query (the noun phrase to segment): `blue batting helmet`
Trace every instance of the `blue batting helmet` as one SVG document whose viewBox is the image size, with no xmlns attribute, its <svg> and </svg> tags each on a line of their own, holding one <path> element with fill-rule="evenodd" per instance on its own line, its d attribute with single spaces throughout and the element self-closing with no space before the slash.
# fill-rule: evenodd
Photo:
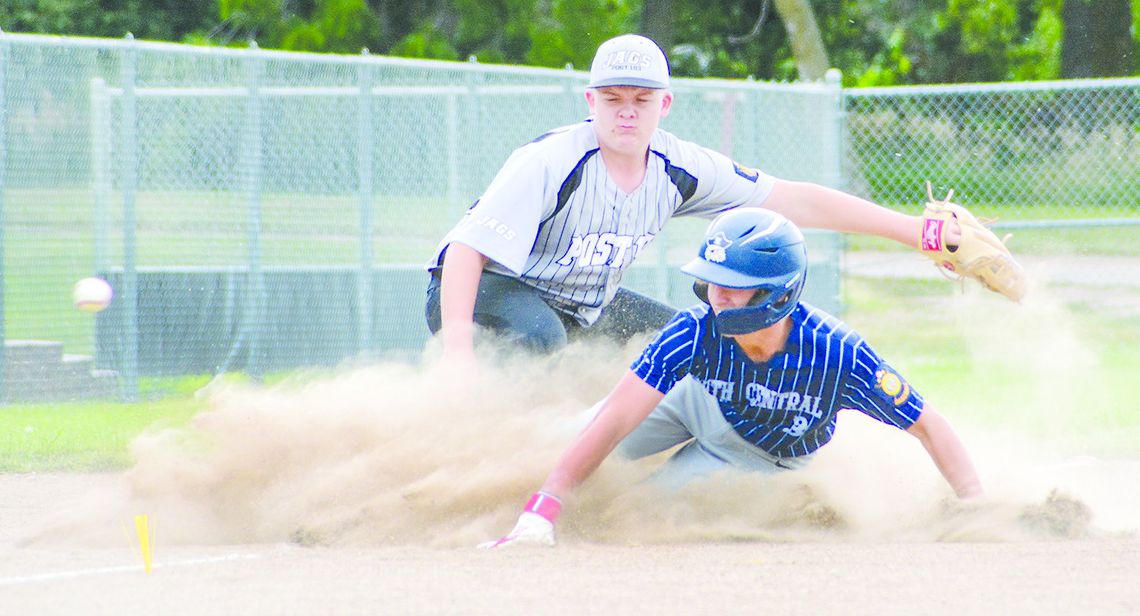
<svg viewBox="0 0 1140 616">
<path fill-rule="evenodd" d="M 807 270 L 807 255 L 804 237 L 799 229 L 783 216 L 770 210 L 754 207 L 740 207 L 720 215 L 709 226 L 697 257 L 683 267 L 682 271 L 698 279 L 693 290 L 707 303 L 707 283 L 730 289 L 755 289 L 756 293 L 746 306 L 722 311 L 716 315 L 716 324 L 723 335 L 741 335 L 769 327 L 785 317 L 794 309 L 804 288 Z"/>
</svg>

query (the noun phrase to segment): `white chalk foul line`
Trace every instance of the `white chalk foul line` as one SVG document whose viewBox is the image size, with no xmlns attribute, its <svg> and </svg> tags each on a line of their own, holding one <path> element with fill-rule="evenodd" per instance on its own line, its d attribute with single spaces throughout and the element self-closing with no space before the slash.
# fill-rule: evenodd
<svg viewBox="0 0 1140 616">
<path fill-rule="evenodd" d="M 105 567 L 20 576 L 0 578 L 0 586 L 13 585 L 78 577 L 116 573 L 131 572 L 144 572 L 146 568 L 142 565 L 133 565 L 131 566 L 121 566 Z M 206 557 L 166 562 L 156 562 L 152 564 L 152 569 L 171 567 L 189 566 L 243 560 L 249 560 L 259 558 L 254 554 L 244 554 L 237 553 L 211 557 Z"/>
</svg>

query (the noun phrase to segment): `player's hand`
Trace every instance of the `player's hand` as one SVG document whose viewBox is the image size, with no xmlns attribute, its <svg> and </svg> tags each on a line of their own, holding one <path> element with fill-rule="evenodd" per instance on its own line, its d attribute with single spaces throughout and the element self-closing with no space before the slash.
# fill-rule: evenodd
<svg viewBox="0 0 1140 616">
<path fill-rule="evenodd" d="M 540 546 L 555 546 L 554 524 L 561 510 L 561 501 L 553 495 L 540 491 L 532 495 L 513 529 L 505 536 L 499 539 L 482 543 L 478 547 L 482 549 L 498 549 L 523 545 Z"/>
<path fill-rule="evenodd" d="M 952 217 L 949 221 L 949 223 L 944 231 L 943 239 L 950 250 L 957 250 L 962 243 L 963 235 L 961 226 L 956 217 Z"/>
<path fill-rule="evenodd" d="M 537 514 L 524 512 L 520 516 L 515 526 L 509 534 L 497 540 L 481 543 L 478 547 L 482 549 L 498 549 L 522 545 L 555 546 L 554 527 L 553 523 Z"/>
</svg>

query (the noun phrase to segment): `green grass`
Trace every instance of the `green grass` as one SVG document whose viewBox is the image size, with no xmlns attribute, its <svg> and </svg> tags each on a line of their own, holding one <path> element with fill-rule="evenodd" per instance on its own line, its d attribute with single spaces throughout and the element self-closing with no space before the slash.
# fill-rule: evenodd
<svg viewBox="0 0 1140 616">
<path fill-rule="evenodd" d="M 130 441 L 148 428 L 183 425 L 204 407 L 203 401 L 184 396 L 132 404 L 108 403 L 20 404 L 0 408 L 0 472 L 89 471 L 121 470 L 131 463 L 128 447 Z"/>
<path fill-rule="evenodd" d="M 207 408 L 207 400 L 195 394 L 213 378 L 209 375 L 194 375 L 185 377 L 145 378 L 140 381 L 140 401 L 133 403 L 111 402 L 89 402 L 14 404 L 0 406 L 0 472 L 95 471 L 122 470 L 130 466 L 129 443 L 145 431 L 185 426 L 197 414 Z M 249 379 L 240 373 L 224 376 L 226 384 L 248 383 Z M 293 376 L 287 373 L 267 376 L 265 383 L 271 385 Z"/>
<path fill-rule="evenodd" d="M 958 315 L 946 309 L 959 289 L 940 280 L 900 280 L 849 278 L 845 285 L 848 310 L 845 318 L 930 401 L 948 414 L 985 429 L 1015 433 L 1049 441 L 1064 449 L 1093 448 L 1106 455 L 1135 456 L 1140 438 L 1140 401 L 1136 397 L 1136 375 L 1140 373 L 1140 353 L 1133 341 L 1140 338 L 1140 294 L 1136 294 L 1137 308 L 1119 315 L 1100 309 L 1099 300 L 1114 290 L 1100 290 L 1086 301 L 1066 301 L 1054 312 L 1040 312 L 986 296 L 993 306 L 970 305 Z"/>
</svg>

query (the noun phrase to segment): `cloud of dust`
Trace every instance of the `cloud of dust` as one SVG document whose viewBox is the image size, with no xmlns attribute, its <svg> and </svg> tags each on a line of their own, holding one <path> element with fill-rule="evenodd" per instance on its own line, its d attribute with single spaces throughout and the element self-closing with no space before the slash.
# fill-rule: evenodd
<svg viewBox="0 0 1140 616">
<path fill-rule="evenodd" d="M 466 548 L 509 531 L 521 506 L 587 420 L 584 410 L 606 394 L 639 350 L 576 343 L 557 356 L 508 358 L 506 352 L 474 374 L 458 374 L 429 359 L 417 365 L 382 364 L 266 387 L 228 387 L 212 392 L 209 407 L 186 428 L 146 433 L 131 445 L 137 463 L 122 476 L 121 487 L 52 522 L 53 529 L 40 535 L 57 541 L 121 543 L 120 521 L 140 512 L 148 513 L 162 541 L 170 543 L 222 543 L 294 542 L 307 545 L 425 545 Z M 569 501 L 559 525 L 559 540 L 624 543 L 760 540 L 1010 541 L 1086 537 L 1108 530 L 1137 531 L 1137 501 L 1122 502 L 1123 485 L 1140 485 L 1140 460 L 1112 466 L 1094 458 L 1065 462 L 1038 455 L 1032 440 L 959 427 L 988 488 L 987 499 L 957 502 L 916 439 L 852 412 L 843 412 L 836 438 L 803 470 L 768 476 L 727 471 L 669 493 L 646 478 L 665 456 L 632 462 L 613 456 Z M 956 310 L 976 314 L 983 309 L 993 318 L 960 322 L 979 361 L 1012 361 L 1032 372 L 1036 389 L 993 402 L 988 412 L 1008 413 L 1015 400 L 1020 418 L 1046 420 L 1056 408 L 1079 409 L 1080 395 L 1065 384 L 1073 368 L 1094 370 L 1094 354 L 1082 350 L 1079 339 L 1051 304 L 1028 304 L 1017 319 L 981 298 L 966 295 Z M 1056 366 L 1056 357 L 1065 357 L 1068 371 Z"/>
<path fill-rule="evenodd" d="M 1029 271 L 1033 285 L 1023 302 L 1017 305 L 971 284 L 949 302 L 947 326 L 964 340 L 971 360 L 970 372 L 953 399 L 933 400 L 960 430 L 990 494 L 1010 502 L 1035 503 L 1024 513 L 1033 525 L 1064 526 L 1055 516 L 1090 520 L 1090 527 L 1113 532 L 1140 532 L 1140 500 L 1133 486 L 1140 485 L 1140 434 L 1134 429 L 1121 429 L 1116 417 L 1125 401 L 1112 399 L 1114 394 L 1103 376 L 1100 350 L 1066 299 L 1064 290 L 1038 283 L 1053 278 L 1048 270 Z M 1079 298 L 1096 301 L 1097 289 L 1081 288 Z M 1040 506 L 1069 512 L 1042 511 Z"/>
<path fill-rule="evenodd" d="M 1081 332 L 1079 323 L 1062 301 L 1045 287 L 1033 289 L 1020 306 L 977 288 L 955 297 L 952 305 L 957 331 L 965 340 L 977 378 L 991 381 L 978 384 L 981 390 L 998 392 L 994 399 L 980 402 L 993 404 L 994 424 L 1015 426 L 1039 439 L 1072 439 L 1070 428 L 1078 426 L 1081 417 L 1095 416 L 1112 402 L 1101 393 L 1105 391 L 1099 372 L 1099 353 Z M 1003 389 L 993 382 L 1007 377 L 1011 380 Z"/>
</svg>

